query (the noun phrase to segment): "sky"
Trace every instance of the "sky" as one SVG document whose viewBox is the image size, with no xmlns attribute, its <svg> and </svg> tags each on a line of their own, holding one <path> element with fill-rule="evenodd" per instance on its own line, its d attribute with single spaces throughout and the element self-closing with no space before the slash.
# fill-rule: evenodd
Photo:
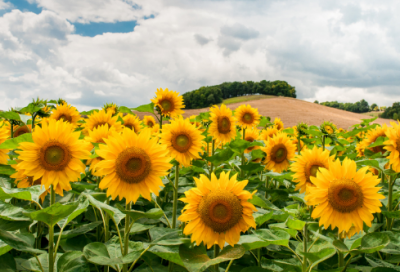
<svg viewBox="0 0 400 272">
<path fill-rule="evenodd" d="M 379 1 L 293 0 L 230 0 L 194 1 L 182 0 L 0 0 L 0 110 L 24 106 L 34 98 L 51 99 L 63 98 L 80 110 L 90 110 L 111 102 L 128 107 L 134 107 L 149 103 L 158 88 L 166 88 L 183 93 L 205 86 L 236 81 L 284 80 L 296 88 L 297 98 L 309 101 L 326 101 L 355 102 L 363 99 L 381 106 L 391 106 L 393 102 L 400 101 L 400 17 L 396 14 L 400 7 L 400 2 L 396 0 Z"/>
</svg>

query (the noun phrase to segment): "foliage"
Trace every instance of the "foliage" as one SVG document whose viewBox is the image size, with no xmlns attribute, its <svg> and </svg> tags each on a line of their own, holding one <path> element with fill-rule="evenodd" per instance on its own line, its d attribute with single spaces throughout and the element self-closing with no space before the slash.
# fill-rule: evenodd
<svg viewBox="0 0 400 272">
<path fill-rule="evenodd" d="M 322 105 L 331 107 L 348 111 L 358 113 L 362 113 L 367 112 L 371 110 L 367 101 L 363 99 L 359 101 L 354 103 L 341 103 L 336 101 L 326 102 L 321 102 L 320 104 Z"/>
<path fill-rule="evenodd" d="M 381 115 L 382 118 L 393 119 L 397 120 L 399 115 L 400 115 L 400 102 L 394 102 L 391 107 L 386 108 L 382 114 Z"/>
</svg>

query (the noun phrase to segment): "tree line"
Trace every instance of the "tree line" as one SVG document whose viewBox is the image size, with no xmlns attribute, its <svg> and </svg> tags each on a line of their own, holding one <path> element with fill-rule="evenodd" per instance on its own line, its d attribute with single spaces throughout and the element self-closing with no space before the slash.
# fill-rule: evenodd
<svg viewBox="0 0 400 272">
<path fill-rule="evenodd" d="M 296 92 L 295 87 L 291 86 L 285 81 L 275 80 L 277 81 L 269 81 L 263 80 L 259 82 L 248 81 L 242 82 L 225 82 L 219 85 L 203 87 L 183 94 L 184 103 L 186 109 L 192 109 L 209 107 L 213 105 L 222 103 L 224 99 L 248 95 L 262 94 L 269 95 L 283 96 L 296 98 Z"/>
<path fill-rule="evenodd" d="M 381 113 L 380 117 L 389 119 L 393 119 L 398 120 L 400 117 L 400 102 L 394 102 L 391 107 L 386 108 L 382 114 Z"/>
<path fill-rule="evenodd" d="M 380 109 L 376 103 L 373 103 L 370 107 L 366 100 L 363 99 L 359 101 L 354 103 L 341 103 L 336 101 L 332 101 L 322 102 L 320 103 L 316 100 L 314 103 L 343 110 L 358 113 L 362 113 L 371 111 L 375 111 L 382 110 L 387 107 L 380 107 Z"/>
</svg>

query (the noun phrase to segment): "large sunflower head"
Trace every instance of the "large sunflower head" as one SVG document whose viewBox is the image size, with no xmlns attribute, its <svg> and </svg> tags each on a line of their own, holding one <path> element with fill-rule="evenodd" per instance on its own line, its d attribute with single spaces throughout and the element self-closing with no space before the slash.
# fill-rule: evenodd
<svg viewBox="0 0 400 272">
<path fill-rule="evenodd" d="M 381 203 L 379 199 L 384 199 L 384 196 L 378 193 L 380 187 L 375 187 L 380 183 L 380 179 L 368 172 L 368 167 L 363 167 L 357 171 L 356 162 L 349 159 L 345 158 L 342 164 L 338 158 L 336 161 L 330 161 L 328 169 L 324 168 L 319 168 L 316 177 L 311 177 L 311 181 L 316 187 L 308 186 L 305 199 L 308 205 L 316 206 L 312 214 L 312 218 L 320 218 L 319 225 L 324 225 L 325 229 L 338 227 L 339 234 L 343 231 L 349 232 L 353 224 L 357 230 L 363 230 L 363 221 L 371 228 L 371 223 L 374 217 L 371 213 L 380 212 Z"/>
<path fill-rule="evenodd" d="M 262 131 L 259 138 L 264 141 L 268 141 L 268 139 L 274 136 L 279 132 L 277 128 L 274 126 L 270 127 L 267 127 L 269 128 L 262 130 Z"/>
<path fill-rule="evenodd" d="M 274 126 L 276 129 L 280 131 L 284 129 L 284 125 L 280 118 L 278 118 L 278 117 L 274 119 Z"/>
<path fill-rule="evenodd" d="M 218 142 L 222 142 L 224 144 L 230 141 L 236 137 L 236 118 L 232 116 L 232 111 L 228 108 L 223 103 L 219 109 L 217 105 L 210 108 L 210 119 L 211 123 L 208 130 L 209 134 Z"/>
<path fill-rule="evenodd" d="M 203 243 L 209 248 L 215 244 L 222 248 L 226 242 L 233 246 L 239 241 L 241 232 L 246 232 L 250 227 L 257 228 L 252 214 L 256 209 L 248 200 L 252 198 L 252 194 L 244 189 L 248 182 L 247 180 L 238 182 L 235 175 L 230 178 L 228 172 L 222 172 L 219 179 L 212 173 L 210 181 L 205 175 L 200 175 L 200 178 L 194 178 L 196 183 L 196 187 L 185 192 L 185 197 L 180 200 L 186 203 L 184 210 L 179 220 L 187 223 L 184 230 L 184 234 L 188 235 L 192 234 L 192 242 L 196 241 L 197 246 Z"/>
<path fill-rule="evenodd" d="M 335 134 L 337 129 L 335 125 L 331 122 L 327 121 L 326 121 L 322 123 L 320 127 L 321 132 L 325 133 L 323 134 L 331 135 Z"/>
<path fill-rule="evenodd" d="M 389 122 L 392 126 L 392 128 L 388 128 L 386 132 L 386 136 L 390 139 L 384 142 L 384 149 L 390 152 L 389 156 L 385 158 L 389 159 L 389 163 L 392 167 L 393 171 L 400 172 L 400 126 L 398 123 L 394 122 Z"/>
<path fill-rule="evenodd" d="M 288 169 L 289 165 L 289 160 L 293 159 L 295 155 L 296 147 L 293 143 L 291 139 L 283 132 L 279 132 L 279 133 L 271 138 L 270 137 L 266 143 L 266 146 L 261 148 L 267 155 L 264 162 L 266 165 L 266 169 L 271 170 L 275 172 L 280 173 Z"/>
<path fill-rule="evenodd" d="M 254 142 L 254 141 L 259 139 L 260 133 L 258 129 L 257 128 L 254 128 L 246 130 L 245 135 L 245 140 L 249 142 Z M 243 152 L 248 153 L 249 153 L 253 150 L 260 149 L 260 146 L 253 146 L 248 148 Z"/>
<path fill-rule="evenodd" d="M 156 121 L 155 121 L 154 117 L 145 115 L 143 119 L 143 121 L 144 125 L 150 128 L 152 128 L 156 125 Z"/>
<path fill-rule="evenodd" d="M 259 109 L 253 108 L 249 105 L 240 105 L 235 111 L 235 116 L 237 120 L 239 126 L 246 129 L 247 128 L 255 127 L 259 124 L 261 115 L 260 117 L 258 110 Z"/>
<path fill-rule="evenodd" d="M 77 123 L 80 119 L 80 115 L 76 108 L 67 104 L 63 104 L 61 105 L 57 105 L 51 116 L 49 117 L 50 119 L 61 120 L 68 122 L 72 124 L 76 125 Z"/>
<path fill-rule="evenodd" d="M 23 125 L 21 126 L 17 126 L 14 128 L 13 135 L 14 138 L 22 135 L 27 133 L 31 133 L 32 131 L 32 126 L 30 125 Z"/>
<path fill-rule="evenodd" d="M 37 127 L 32 135 L 34 143 L 28 142 L 19 143 L 21 151 L 16 151 L 19 155 L 21 162 L 16 165 L 17 172 L 23 170 L 25 175 L 33 177 L 33 181 L 42 178 L 41 183 L 47 190 L 52 184 L 56 190 L 60 190 L 58 193 L 62 196 L 62 190 L 71 190 L 70 182 L 76 181 L 81 177 L 80 174 L 85 172 L 85 166 L 81 160 L 90 158 L 90 146 L 85 140 L 79 140 L 80 132 L 73 132 L 74 126 L 61 120 L 57 121 L 52 119 L 47 123 L 43 123 L 41 127 Z"/>
<path fill-rule="evenodd" d="M 4 126 L 0 128 L 0 144 L 1 144 L 6 141 L 9 137 L 10 133 L 6 126 Z M 0 149 L 0 164 L 7 164 L 7 161 L 9 157 L 8 155 L 9 149 Z"/>
<path fill-rule="evenodd" d="M 114 126 L 116 131 L 118 132 L 122 130 L 122 124 L 118 121 L 118 117 L 116 116 L 112 117 L 112 113 L 110 112 L 107 113 L 103 110 L 99 110 L 101 111 L 96 111 L 89 115 L 87 119 L 85 119 L 86 122 L 84 131 L 85 135 L 88 135 L 88 131 L 103 125 L 107 123 L 109 127 Z"/>
<path fill-rule="evenodd" d="M 132 129 L 124 128 L 122 134 L 116 134 L 105 140 L 106 145 L 99 145 L 99 149 L 95 152 L 104 159 L 95 165 L 95 176 L 103 176 L 99 186 L 100 189 L 107 189 L 107 195 L 114 199 L 118 196 L 121 200 L 125 198 L 127 203 L 132 202 L 136 202 L 140 195 L 146 199 L 151 200 L 151 193 L 159 196 L 160 187 L 164 186 L 160 177 L 165 176 L 172 165 L 169 163 L 170 159 L 165 146 L 158 144 L 156 138 L 151 138 L 151 131 L 145 128 L 140 134 L 136 134 Z"/>
<path fill-rule="evenodd" d="M 293 181 L 297 183 L 296 190 L 300 190 L 300 194 L 306 191 L 307 186 L 314 186 L 311 181 L 309 177 L 315 177 L 320 168 L 329 168 L 329 161 L 333 160 L 334 156 L 330 157 L 329 154 L 330 154 L 329 150 L 324 150 L 314 145 L 313 149 L 306 149 L 298 156 L 294 160 L 294 162 L 291 166 L 291 171 L 295 173 L 293 176 Z"/>
<path fill-rule="evenodd" d="M 161 143 L 165 145 L 170 155 L 174 158 L 181 164 L 186 167 L 190 165 L 191 160 L 200 158 L 199 152 L 200 154 L 202 151 L 202 141 L 204 137 L 201 133 L 195 126 L 191 124 L 189 119 L 184 119 L 181 115 L 179 117 L 171 121 L 171 123 L 163 126 L 161 138 Z"/>
<path fill-rule="evenodd" d="M 178 95 L 180 94 L 179 93 L 174 91 L 169 91 L 167 87 L 164 91 L 162 88 L 158 89 L 157 88 L 156 97 L 152 99 L 151 100 L 158 109 L 163 116 L 175 117 L 176 116 L 183 114 L 183 110 L 184 106 L 183 101 L 183 97 Z"/>
<path fill-rule="evenodd" d="M 386 137 L 386 132 L 388 131 L 388 127 L 385 123 L 382 127 L 378 126 L 374 129 L 369 130 L 365 137 L 365 139 L 360 142 L 360 148 L 365 149 L 363 150 L 368 149 L 375 153 L 379 152 L 383 154 L 387 151 L 384 149 L 384 145 L 377 146 L 370 148 L 368 146 L 374 143 L 378 138 L 379 137 Z"/>
<path fill-rule="evenodd" d="M 139 132 L 141 128 L 140 124 L 141 122 L 138 116 L 131 114 L 127 114 L 122 118 L 124 122 L 124 126 L 132 130 L 136 133 L 140 133 Z"/>
</svg>

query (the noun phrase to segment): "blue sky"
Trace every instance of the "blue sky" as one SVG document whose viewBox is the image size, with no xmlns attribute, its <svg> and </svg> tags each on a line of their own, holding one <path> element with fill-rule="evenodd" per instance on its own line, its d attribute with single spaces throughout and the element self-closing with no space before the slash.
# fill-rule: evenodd
<svg viewBox="0 0 400 272">
<path fill-rule="evenodd" d="M 111 102 L 126 106 L 133 107 L 148 103 L 158 88 L 168 88 L 181 93 L 226 82 L 239 81 L 283 80 L 296 87 L 297 97 L 309 101 L 325 101 L 354 102 L 364 99 L 371 103 L 387 106 L 400 99 L 400 20 L 396 12 L 400 7 L 400 1 L 388 0 L 383 3 L 372 0 L 351 1 L 321 0 L 306 0 L 302 1 L 284 0 L 221 1 L 209 0 L 199 1 L 177 0 L 39 0 L 0 0 L 0 109 L 25 105 L 38 96 L 45 99 L 63 98 L 81 110 L 87 110 Z"/>
</svg>

